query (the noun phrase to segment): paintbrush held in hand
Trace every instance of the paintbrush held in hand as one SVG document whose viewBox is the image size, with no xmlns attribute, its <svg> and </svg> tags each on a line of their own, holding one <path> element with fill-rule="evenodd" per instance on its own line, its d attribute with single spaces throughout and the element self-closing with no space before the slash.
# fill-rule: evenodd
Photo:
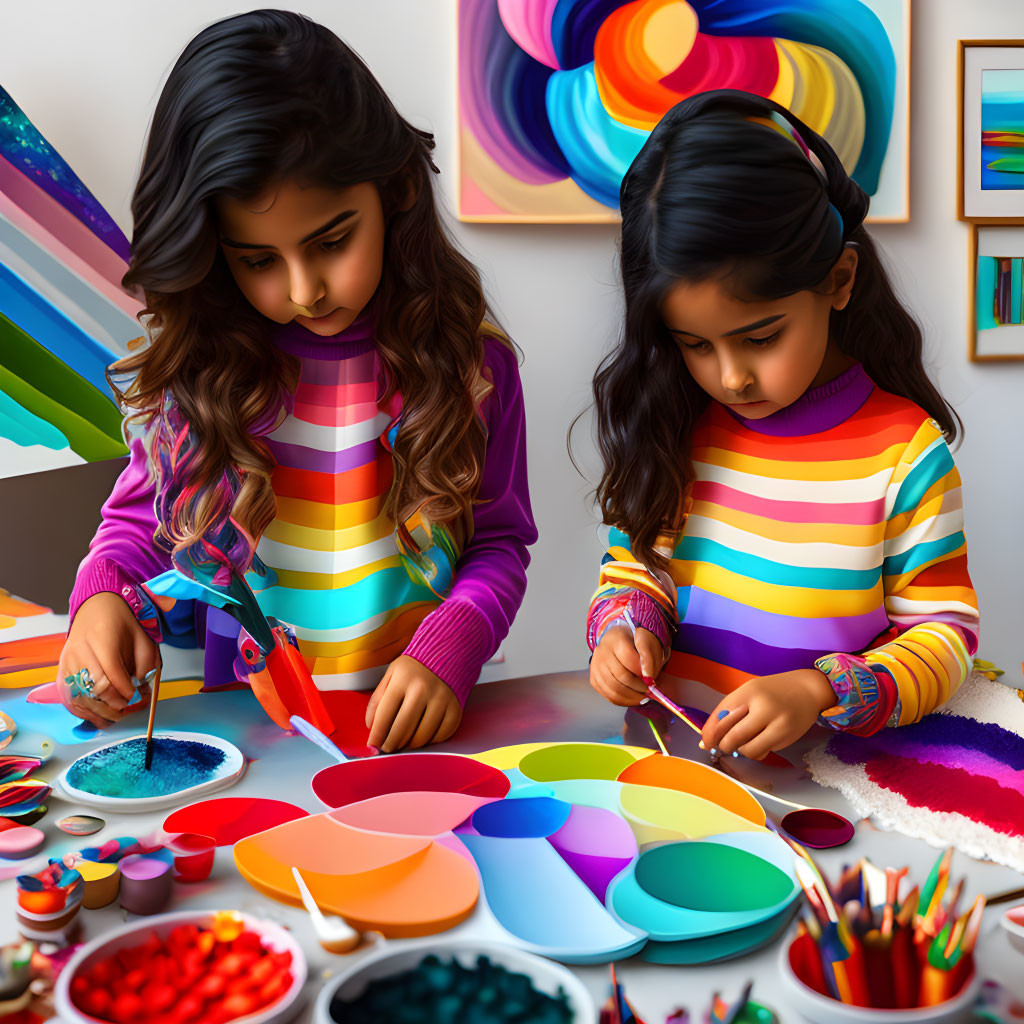
<svg viewBox="0 0 1024 1024">
<path fill-rule="evenodd" d="M 145 771 L 151 770 L 154 750 L 153 734 L 160 681 L 158 670 L 153 676 L 150 684 L 151 688 L 144 763 Z"/>
<path fill-rule="evenodd" d="M 956 996 L 974 971 L 974 954 L 986 898 L 979 896 L 961 913 L 962 882 L 950 887 L 951 848 L 938 858 L 922 888 L 907 886 L 907 868 L 880 870 L 865 859 L 843 871 L 836 885 L 830 885 L 806 853 L 796 861 L 797 873 L 810 910 L 800 922 L 789 960 L 797 977 L 808 986 L 845 1003 L 870 1008 L 905 1009 L 936 1006 Z"/>
</svg>

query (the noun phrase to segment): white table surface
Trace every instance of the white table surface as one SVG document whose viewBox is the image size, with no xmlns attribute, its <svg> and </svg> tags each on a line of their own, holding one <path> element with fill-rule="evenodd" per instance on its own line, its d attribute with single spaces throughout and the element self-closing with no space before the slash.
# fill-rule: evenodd
<svg viewBox="0 0 1024 1024">
<path fill-rule="evenodd" d="M 622 712 L 595 696 L 582 672 L 545 675 L 477 687 L 456 738 L 434 749 L 473 752 L 519 742 L 558 740 L 601 740 L 624 733 Z M 160 703 L 157 729 L 196 728 L 200 718 L 215 735 L 229 732 L 217 723 L 229 722 L 246 737 L 235 744 L 253 761 L 238 784 L 213 796 L 257 796 L 286 800 L 314 812 L 322 810 L 309 788 L 312 775 L 330 762 L 326 754 L 301 737 L 286 736 L 274 727 L 247 693 L 193 695 Z M 616 968 L 636 1011 L 650 1024 L 660 1024 L 677 1005 L 687 1006 L 698 1021 L 715 989 L 733 999 L 747 979 L 755 979 L 753 998 L 775 1009 L 783 1023 L 796 1019 L 786 1000 L 778 972 L 779 941 L 760 951 L 726 963 L 693 967 L 649 965 L 634 957 Z M 310 969 L 305 1004 L 296 1021 L 312 1021 L 311 1004 L 328 977 L 364 953 L 341 957 L 325 953 L 317 944 L 308 917 L 302 910 L 277 903 L 253 890 L 235 871 L 230 847 L 219 849 L 209 881 L 188 885 L 177 883 L 169 909 L 236 909 L 277 921 L 291 928 L 306 951 Z M 46 856 L 56 856 L 121 835 L 143 836 L 159 827 L 169 811 L 135 815 L 114 815 L 69 804 L 53 795 L 48 802 L 50 812 L 36 825 L 47 833 Z M 918 840 L 878 830 L 861 820 L 854 840 L 844 848 L 814 854 L 829 876 L 865 855 L 881 867 L 909 865 L 911 877 L 922 882 L 939 851 Z M 997 920 L 1006 906 L 987 910 L 976 955 L 983 977 L 996 980 L 1024 1000 L 1024 957 L 1013 949 Z M 957 853 L 953 861 L 953 878 L 966 877 L 965 895 L 990 894 L 1024 885 L 1024 878 L 1016 871 Z M 784 780 L 759 766 L 751 766 L 754 785 L 770 780 L 779 796 L 852 814 L 842 795 L 799 778 Z M 102 743 L 139 732 L 138 719 L 86 744 L 59 747 L 39 775 L 52 780 L 72 760 Z M 92 938 L 133 917 L 116 906 L 79 913 L 83 938 Z M 67 836 L 56 828 L 56 820 L 70 813 L 92 813 L 107 820 L 102 832 L 84 839 Z M 0 881 L 0 940 L 13 941 L 16 936 L 16 882 Z M 573 967 L 600 1006 L 608 991 L 608 967 L 602 966 Z M 686 731 L 669 736 L 671 752 L 696 759 L 704 758 Z M 479 912 L 445 936 L 483 937 L 488 930 Z M 643 734 L 646 724 L 633 722 L 626 731 L 627 741 L 650 746 Z M 38 870 L 46 862 L 37 857 L 25 862 L 28 869 Z"/>
</svg>

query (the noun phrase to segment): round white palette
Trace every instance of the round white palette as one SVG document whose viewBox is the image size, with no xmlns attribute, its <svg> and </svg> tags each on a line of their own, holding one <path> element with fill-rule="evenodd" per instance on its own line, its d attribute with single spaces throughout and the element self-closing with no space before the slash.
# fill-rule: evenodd
<svg viewBox="0 0 1024 1024">
<path fill-rule="evenodd" d="M 125 795 L 106 795 L 79 788 L 69 782 L 69 775 L 81 775 L 82 769 L 75 769 L 85 761 L 91 766 L 102 763 L 102 752 L 125 746 L 130 743 L 145 743 L 145 735 L 119 740 L 94 749 L 73 762 L 54 782 L 54 791 L 63 798 L 81 805 L 125 813 L 133 813 L 164 809 L 192 801 L 233 784 L 245 770 L 245 758 L 234 745 L 216 736 L 198 733 L 170 731 L 154 734 L 154 741 L 161 741 L 154 756 L 152 771 L 161 773 L 157 778 L 167 783 L 165 791 L 155 795 L 133 795 L 127 782 Z M 166 741 L 201 744 L 222 751 L 225 757 L 220 764 L 202 773 L 177 770 L 174 762 L 168 763 Z M 133 774 L 139 775 L 145 770 L 136 765 Z M 189 775 L 202 781 L 190 782 Z"/>
</svg>

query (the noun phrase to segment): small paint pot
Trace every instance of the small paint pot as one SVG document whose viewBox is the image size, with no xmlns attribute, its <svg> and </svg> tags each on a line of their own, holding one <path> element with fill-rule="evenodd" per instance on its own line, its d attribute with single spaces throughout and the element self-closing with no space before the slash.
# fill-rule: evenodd
<svg viewBox="0 0 1024 1024">
<path fill-rule="evenodd" d="M 139 854 L 131 854 L 120 861 L 121 878 L 119 896 L 120 906 L 128 912 L 140 915 L 151 915 L 161 912 L 170 900 L 172 888 L 172 868 L 169 862 L 160 858 Z"/>
<path fill-rule="evenodd" d="M 75 867 L 82 876 L 84 883 L 82 906 L 86 909 L 99 909 L 113 903 L 118 897 L 121 878 L 119 863 L 100 863 L 83 860 L 76 863 Z"/>
<path fill-rule="evenodd" d="M 855 827 L 852 822 L 835 812 L 824 808 L 807 807 L 789 811 L 780 818 L 779 824 L 786 834 L 805 847 L 816 849 L 829 849 L 844 845 L 852 840 L 855 834 Z"/>
<path fill-rule="evenodd" d="M 77 924 L 76 918 L 81 907 L 81 896 L 72 902 L 55 911 L 44 913 L 36 913 L 25 909 L 19 905 L 16 912 L 19 932 L 25 939 L 41 942 L 52 942 L 62 946 L 67 942 Z"/>
<path fill-rule="evenodd" d="M 800 1021 L 810 1024 L 950 1024 L 970 1020 L 970 1011 L 981 989 L 981 979 L 977 970 L 973 971 L 953 997 L 937 1005 L 907 1009 L 891 1009 L 862 1007 L 846 1004 L 816 990 L 809 979 L 802 976 L 798 959 L 794 954 L 795 939 L 791 939 L 781 945 L 779 963 L 783 986 L 791 1006 L 797 1010 Z"/>
<path fill-rule="evenodd" d="M 191 833 L 181 833 L 168 838 L 166 845 L 173 854 L 174 876 L 176 880 L 187 883 L 203 881 L 209 877 L 214 863 L 216 845 L 212 837 Z"/>
</svg>

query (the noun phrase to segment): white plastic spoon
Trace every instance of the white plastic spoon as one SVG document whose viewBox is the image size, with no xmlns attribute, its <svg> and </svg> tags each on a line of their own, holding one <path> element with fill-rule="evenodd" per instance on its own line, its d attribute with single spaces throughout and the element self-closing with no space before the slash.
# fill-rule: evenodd
<svg viewBox="0 0 1024 1024">
<path fill-rule="evenodd" d="M 358 946 L 362 939 L 361 934 L 350 927 L 340 916 L 324 915 L 319 908 L 302 877 L 298 868 L 293 866 L 292 873 L 298 887 L 303 904 L 310 915 L 320 945 L 328 952 L 340 954 L 350 952 Z"/>
</svg>

